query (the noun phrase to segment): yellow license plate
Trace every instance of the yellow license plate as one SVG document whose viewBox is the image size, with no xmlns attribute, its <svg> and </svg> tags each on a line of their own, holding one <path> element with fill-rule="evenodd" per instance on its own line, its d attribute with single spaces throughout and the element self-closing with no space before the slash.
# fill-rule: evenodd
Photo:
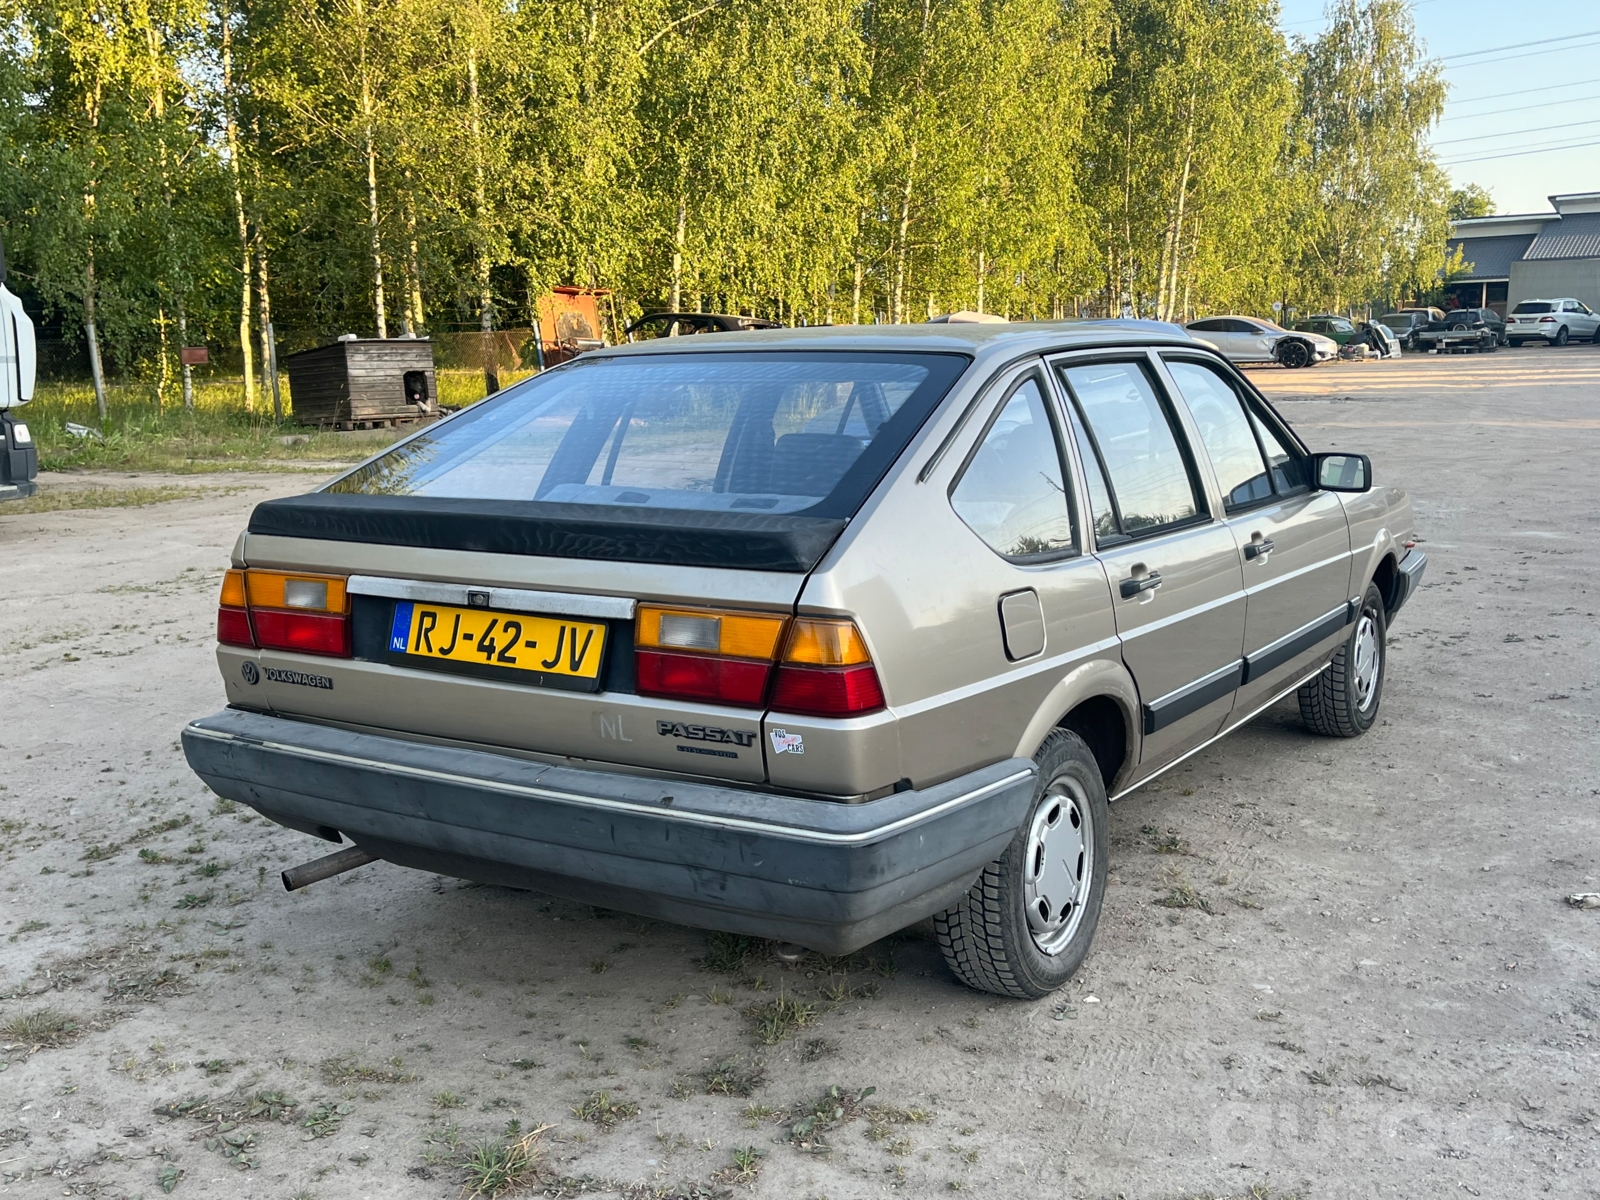
<svg viewBox="0 0 1600 1200">
<path fill-rule="evenodd" d="M 598 679 L 606 635 L 606 625 L 560 618 L 400 601 L 396 606 L 389 644 L 390 651 L 423 658 L 591 680 Z"/>
</svg>

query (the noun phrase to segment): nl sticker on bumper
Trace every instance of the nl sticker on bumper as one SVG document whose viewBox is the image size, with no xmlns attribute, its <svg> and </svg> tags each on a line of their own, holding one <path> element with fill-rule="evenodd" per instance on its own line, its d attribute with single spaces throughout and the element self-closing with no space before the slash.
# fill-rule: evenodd
<svg viewBox="0 0 1600 1200">
<path fill-rule="evenodd" d="M 598 678 L 607 628 L 602 624 L 487 610 L 403 602 L 396 605 L 389 643 L 391 652 L 429 659 L 481 665 L 590 680 Z"/>
</svg>

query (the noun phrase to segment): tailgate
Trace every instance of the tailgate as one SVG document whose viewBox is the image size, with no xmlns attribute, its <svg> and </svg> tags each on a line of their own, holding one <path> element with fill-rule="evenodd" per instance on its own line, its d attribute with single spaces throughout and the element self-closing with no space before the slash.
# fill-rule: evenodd
<svg viewBox="0 0 1600 1200">
<path fill-rule="evenodd" d="M 537 755 L 748 782 L 766 779 L 758 710 L 638 695 L 634 678 L 634 607 L 640 600 L 790 614 L 805 574 L 485 553 L 249 534 L 242 539 L 239 566 L 345 576 L 348 582 L 352 658 L 220 646 L 218 652 L 230 702 L 239 706 L 418 736 L 499 747 Z M 493 652 L 462 652 L 475 630 L 477 642 L 492 638 Z M 507 625 L 516 625 L 519 650 L 506 646 Z M 417 637 L 431 613 L 430 636 Z"/>
</svg>

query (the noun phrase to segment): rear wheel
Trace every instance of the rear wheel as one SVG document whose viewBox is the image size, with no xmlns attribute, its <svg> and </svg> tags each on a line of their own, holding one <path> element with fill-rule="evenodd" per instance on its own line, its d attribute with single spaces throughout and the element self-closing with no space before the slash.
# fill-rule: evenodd
<svg viewBox="0 0 1600 1200">
<path fill-rule="evenodd" d="M 1285 367 L 1291 369 L 1297 369 L 1309 366 L 1311 359 L 1311 351 L 1305 343 L 1298 341 L 1289 341 L 1282 344 L 1278 350 L 1278 360 Z"/>
<path fill-rule="evenodd" d="M 1569 340 L 1569 330 L 1564 326 L 1557 331 L 1556 335 L 1551 344 L 1558 347 L 1567 345 Z"/>
<path fill-rule="evenodd" d="M 1312 731 L 1328 737 L 1354 738 L 1366 732 L 1377 719 L 1386 665 L 1386 617 L 1382 594 L 1374 583 L 1368 585 L 1350 634 L 1325 670 L 1297 691 L 1302 722 Z"/>
<path fill-rule="evenodd" d="M 1522 345 L 1522 340 L 1518 338 L 1508 338 L 1508 344 L 1513 348 L 1520 348 Z"/>
<path fill-rule="evenodd" d="M 987 866 L 962 901 L 934 917 L 937 939 L 948 966 L 961 981 L 978 990 L 1021 999 L 1038 999 L 1063 986 L 1079 968 L 1092 941 L 1104 895 L 1108 854 L 1108 808 L 1102 777 L 1093 753 L 1076 733 L 1057 729 L 1034 756 L 1040 771 L 1030 814 L 1002 856 Z"/>
</svg>

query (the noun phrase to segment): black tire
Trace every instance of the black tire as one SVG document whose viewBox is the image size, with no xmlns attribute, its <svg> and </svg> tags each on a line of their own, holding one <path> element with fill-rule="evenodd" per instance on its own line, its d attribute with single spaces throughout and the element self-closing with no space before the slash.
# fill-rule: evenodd
<svg viewBox="0 0 1600 1200">
<path fill-rule="evenodd" d="M 1028 816 L 1001 857 L 987 865 L 966 896 L 934 918 L 938 944 L 954 976 L 974 989 L 1019 999 L 1040 999 L 1064 985 L 1080 967 L 1092 942 L 1104 895 L 1109 848 L 1107 799 L 1099 767 L 1092 752 L 1076 733 L 1057 729 L 1045 741 L 1034 758 L 1040 770 Z M 1066 939 L 1048 954 L 1036 939 L 1026 909 L 1030 857 L 1037 875 L 1045 847 L 1034 840 L 1035 827 L 1049 817 L 1052 804 L 1059 808 L 1065 798 L 1072 813 L 1086 815 L 1090 828 L 1082 843 L 1089 862 L 1079 859 L 1077 887 L 1083 888 L 1067 922 L 1057 933 Z"/>
<path fill-rule="evenodd" d="M 1550 343 L 1553 346 L 1562 347 L 1568 344 L 1569 338 L 1569 330 L 1564 326 L 1558 329 L 1556 336 Z"/>
<path fill-rule="evenodd" d="M 1376 585 L 1369 583 L 1349 635 L 1324 671 L 1297 692 L 1302 721 L 1312 732 L 1329 737 L 1353 738 L 1363 735 L 1376 721 L 1387 667 L 1386 616 L 1382 594 Z M 1376 671 L 1368 688 L 1362 688 L 1364 650 L 1375 652 Z M 1375 646 L 1363 648 L 1360 644 L 1369 633 L 1375 638 Z"/>
<path fill-rule="evenodd" d="M 1497 337 L 1491 334 L 1486 343 L 1480 343 L 1480 352 L 1494 352 L 1498 350 L 1499 344 Z"/>
<path fill-rule="evenodd" d="M 1520 348 L 1523 343 L 1521 339 L 1511 338 L 1508 341 L 1509 346 L 1513 348 Z"/>
<path fill-rule="evenodd" d="M 1299 369 L 1311 365 L 1312 355 L 1310 348 L 1303 342 L 1296 340 L 1289 340 L 1280 345 L 1277 352 L 1278 361 L 1287 369 Z"/>
</svg>

